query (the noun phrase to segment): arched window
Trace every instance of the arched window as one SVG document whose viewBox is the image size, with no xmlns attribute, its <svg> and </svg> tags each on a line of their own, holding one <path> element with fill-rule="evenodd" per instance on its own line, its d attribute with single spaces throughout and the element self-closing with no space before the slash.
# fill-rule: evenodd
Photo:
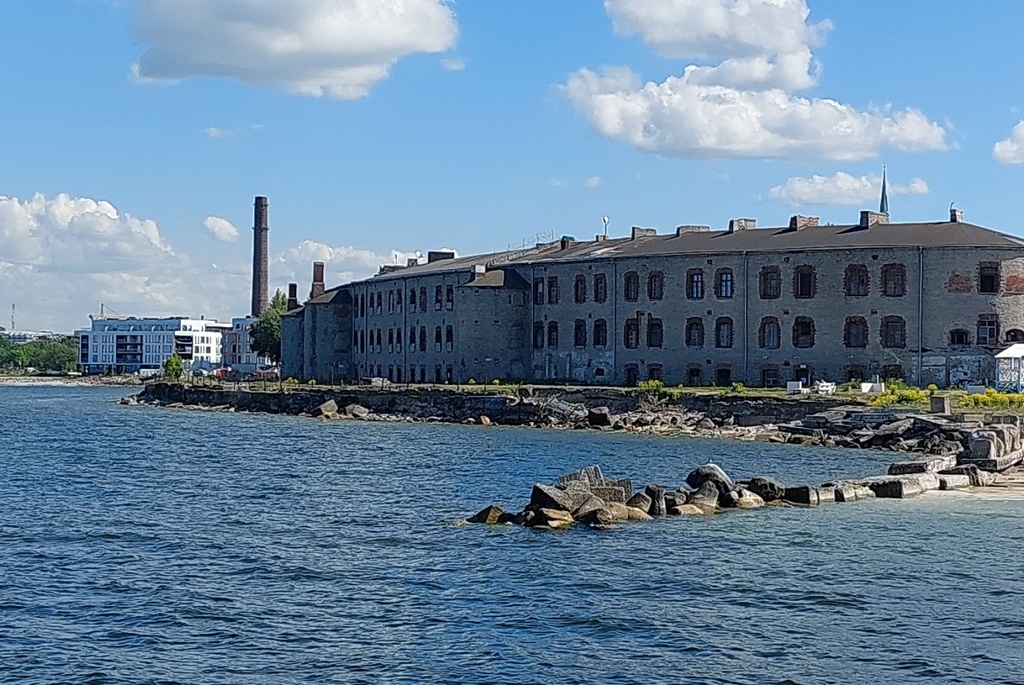
<svg viewBox="0 0 1024 685">
<path fill-rule="evenodd" d="M 715 333 L 715 347 L 720 348 L 731 348 L 733 345 L 733 322 L 731 318 L 727 317 L 720 317 L 716 320 Z"/>
<path fill-rule="evenodd" d="M 949 344 L 952 346 L 965 346 L 970 344 L 970 335 L 968 330 L 964 329 L 954 329 L 949 332 Z"/>
<path fill-rule="evenodd" d="M 759 329 L 759 347 L 766 349 L 779 349 L 781 342 L 781 331 L 778 319 L 774 317 L 763 317 Z"/>
<path fill-rule="evenodd" d="M 607 300 L 607 278 L 605 274 L 594 274 L 594 298 L 595 302 L 602 303 Z"/>
<path fill-rule="evenodd" d="M 559 328 L 557 322 L 552 321 L 548 323 L 547 334 L 547 342 L 549 348 L 557 348 L 559 344 Z"/>
<path fill-rule="evenodd" d="M 902 348 L 906 347 L 906 324 L 904 318 L 897 316 L 887 316 L 882 319 L 881 334 L 883 348 Z"/>
<path fill-rule="evenodd" d="M 868 337 L 868 325 L 864 317 L 855 316 L 846 318 L 844 326 L 844 345 L 848 348 L 863 348 L 867 347 Z"/>
<path fill-rule="evenodd" d="M 663 345 L 663 340 L 664 332 L 662 322 L 661 320 L 652 318 L 648 320 L 647 333 L 647 346 L 650 348 L 661 348 Z"/>
<path fill-rule="evenodd" d="M 1015 343 L 1024 342 L 1024 332 L 1020 329 L 1008 329 L 1005 334 L 1005 338 L 1006 342 L 1011 343 Z"/>
<path fill-rule="evenodd" d="M 807 299 L 815 297 L 816 293 L 816 272 L 813 266 L 807 265 L 801 265 L 794 268 L 793 277 L 793 297 L 799 299 Z"/>
<path fill-rule="evenodd" d="M 901 297 L 906 295 L 907 277 L 906 266 L 902 264 L 886 264 L 881 267 L 882 294 L 887 297 Z"/>
<path fill-rule="evenodd" d="M 598 319 L 594 321 L 593 328 L 593 346 L 602 348 L 607 346 L 608 340 L 607 322 L 603 319 Z"/>
<path fill-rule="evenodd" d="M 731 268 L 724 268 L 716 270 L 715 279 L 715 294 L 718 299 L 731 299 L 734 294 L 734 287 L 733 272 Z"/>
<path fill-rule="evenodd" d="M 647 290 L 648 300 L 659 300 L 663 299 L 664 293 L 664 274 L 660 271 L 653 271 L 648 274 Z"/>
<path fill-rule="evenodd" d="M 805 349 L 813 347 L 815 343 L 815 327 L 812 317 L 799 316 L 795 318 L 793 326 L 793 347 L 800 349 Z"/>
<path fill-rule="evenodd" d="M 541 322 L 536 322 L 534 325 L 534 332 L 533 341 L 535 349 L 543 349 L 545 342 L 545 325 Z"/>
<path fill-rule="evenodd" d="M 587 324 L 585 320 L 581 319 L 576 319 L 574 325 L 574 346 L 578 348 L 585 348 L 587 345 Z"/>
<path fill-rule="evenodd" d="M 639 296 L 639 275 L 635 272 L 631 271 L 624 274 L 624 299 L 627 301 L 634 302 L 638 300 Z"/>
<path fill-rule="evenodd" d="M 639 326 L 637 321 L 634 317 L 626 320 L 623 331 L 624 347 L 631 349 L 636 349 L 639 345 Z"/>
<path fill-rule="evenodd" d="M 703 347 L 705 334 L 703 320 L 695 317 L 687 319 L 685 334 L 685 344 L 689 347 Z"/>
<path fill-rule="evenodd" d="M 844 282 L 845 288 L 845 294 L 848 296 L 867 296 L 869 293 L 869 276 L 867 267 L 862 264 L 851 264 L 846 267 Z"/>
<path fill-rule="evenodd" d="M 781 295 L 781 272 L 777 266 L 766 266 L 761 269 L 759 277 L 759 290 L 761 299 L 778 299 Z"/>
<path fill-rule="evenodd" d="M 686 295 L 688 299 L 695 300 L 703 299 L 704 295 L 704 272 L 700 269 L 689 269 L 686 275 Z"/>
<path fill-rule="evenodd" d="M 575 303 L 580 304 L 585 303 L 587 299 L 587 284 L 586 277 L 581 274 L 577 274 L 574 279 L 573 294 Z"/>
</svg>

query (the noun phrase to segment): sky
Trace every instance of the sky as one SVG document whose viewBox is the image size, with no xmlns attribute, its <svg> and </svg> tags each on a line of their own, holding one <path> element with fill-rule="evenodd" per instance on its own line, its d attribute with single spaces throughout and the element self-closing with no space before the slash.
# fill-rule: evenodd
<svg viewBox="0 0 1024 685">
<path fill-rule="evenodd" d="M 631 225 L 670 231 L 682 223 L 724 228 L 731 218 L 756 217 L 759 226 L 785 225 L 792 214 L 819 216 L 823 222 L 855 223 L 860 209 L 877 209 L 882 168 L 886 165 L 891 221 L 945 221 L 953 201 L 971 223 L 1024 236 L 1024 68 L 1024 4 L 1016 0 L 604 0 L 3 0 L 0 14 L 0 326 L 15 304 L 17 329 L 71 332 L 99 311 L 134 316 L 181 315 L 224 319 L 249 313 L 253 197 L 266 194 L 270 205 L 271 289 L 298 281 L 300 296 L 308 293 L 312 260 L 325 261 L 328 286 L 374 275 L 380 266 L 443 247 L 465 254 L 484 253 L 569 235 L 588 240 L 607 229 L 611 236 L 628 235 Z"/>
</svg>

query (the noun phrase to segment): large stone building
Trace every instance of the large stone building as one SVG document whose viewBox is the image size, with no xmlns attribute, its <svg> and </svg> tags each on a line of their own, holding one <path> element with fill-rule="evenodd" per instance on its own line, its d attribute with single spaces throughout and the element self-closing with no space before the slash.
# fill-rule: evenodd
<svg viewBox="0 0 1024 685">
<path fill-rule="evenodd" d="M 707 226 L 680 226 L 670 235 L 636 227 L 629 238 L 578 241 L 568 238 L 521 251 L 457 258 L 452 253 L 429 253 L 427 262 L 384 268 L 375 277 L 326 290 L 320 285 L 302 307 L 296 302 L 283 320 L 283 376 L 326 382 L 384 376 L 395 382 L 548 381 L 631 386 L 642 380 L 659 379 L 670 385 L 780 385 L 789 380 L 902 378 L 919 385 L 992 381 L 994 374 L 993 352 L 1009 343 L 1024 341 L 1024 240 L 964 222 L 956 209 L 945 222 L 889 224 L 887 214 L 865 211 L 854 225 L 820 225 L 817 218 L 794 216 L 786 227 L 757 228 L 753 219 L 735 219 L 726 230 L 711 231 Z"/>
</svg>

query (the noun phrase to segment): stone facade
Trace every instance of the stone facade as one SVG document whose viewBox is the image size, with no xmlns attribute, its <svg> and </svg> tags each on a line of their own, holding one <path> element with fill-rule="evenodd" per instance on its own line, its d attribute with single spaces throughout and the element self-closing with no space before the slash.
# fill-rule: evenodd
<svg viewBox="0 0 1024 685">
<path fill-rule="evenodd" d="M 429 263 L 388 269 L 374 278 L 338 287 L 285 316 L 283 375 L 309 379 L 384 377 L 396 382 L 458 383 L 515 380 L 627 385 L 654 378 L 671 385 L 782 385 L 791 380 L 901 378 L 918 385 L 992 381 L 994 374 L 993 352 L 1009 343 L 1024 341 L 1024 241 L 960 221 L 888 225 L 885 215 L 864 212 L 860 223 L 852 226 L 819 226 L 813 218 L 795 217 L 786 228 L 753 228 L 753 220 L 735 220 L 725 232 L 681 225 L 674 235 L 658 235 L 650 229 L 635 229 L 629 238 L 587 241 L 564 239 L 525 251 L 456 259 L 444 254 Z"/>
</svg>

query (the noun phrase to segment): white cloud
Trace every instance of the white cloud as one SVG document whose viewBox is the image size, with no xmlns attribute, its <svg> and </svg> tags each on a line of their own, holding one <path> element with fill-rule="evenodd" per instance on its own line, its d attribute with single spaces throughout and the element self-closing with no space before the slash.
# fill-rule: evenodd
<svg viewBox="0 0 1024 685">
<path fill-rule="evenodd" d="M 228 77 L 251 84 L 278 87 L 293 93 L 345 99 L 363 98 L 374 84 L 387 76 L 390 69 L 403 55 L 442 52 L 453 46 L 458 29 L 450 6 L 446 0 L 305 0 L 129 0 L 137 10 L 136 38 L 148 46 L 132 73 L 142 81 L 165 81 L 199 75 Z"/>
<path fill-rule="evenodd" d="M 102 301 L 111 312 L 139 316 L 204 315 L 223 319 L 248 313 L 252 267 L 247 249 L 239 251 L 239 259 L 219 266 L 194 259 L 169 243 L 155 222 L 119 212 L 111 203 L 61 194 L 50 198 L 37 194 L 28 199 L 0 196 L 0 289 L 6 306 L 17 303 L 21 328 L 67 332 L 88 324 L 87 314 L 97 312 Z M 271 282 L 283 290 L 288 281 L 309 284 L 313 259 L 328 262 L 328 285 L 373 275 L 382 263 L 404 262 L 409 253 L 378 254 L 368 250 L 304 242 L 271 258 Z"/>
<path fill-rule="evenodd" d="M 208 127 L 205 131 L 206 135 L 212 140 L 218 140 L 231 136 L 231 131 L 229 130 L 216 127 Z"/>
<path fill-rule="evenodd" d="M 448 71 L 463 71 L 466 67 L 466 63 L 464 59 L 460 58 L 450 58 L 442 60 L 442 67 Z"/>
<path fill-rule="evenodd" d="M 209 216 L 204 220 L 203 225 L 209 234 L 217 240 L 222 242 L 229 243 L 237 242 L 240 234 L 238 229 L 229 221 L 223 218 L 215 216 Z"/>
<path fill-rule="evenodd" d="M 776 186 L 770 189 L 769 194 L 772 199 L 784 201 L 792 205 L 863 205 L 879 199 L 882 179 L 877 175 L 854 176 L 846 172 L 840 171 L 830 177 L 815 175 L 808 178 L 802 177 L 792 177 L 783 185 Z M 922 179 L 914 177 L 905 185 L 887 183 L 887 191 L 889 195 L 923 195 L 929 192 L 928 184 Z"/>
<path fill-rule="evenodd" d="M 594 175 L 584 180 L 583 184 L 588 188 L 595 189 L 599 187 L 602 183 L 602 179 L 598 176 Z"/>
<path fill-rule="evenodd" d="M 606 0 L 605 4 L 618 32 L 638 36 L 664 56 L 708 58 L 718 63 L 686 66 L 681 76 L 670 76 L 660 83 L 642 81 L 630 68 L 620 67 L 597 72 L 584 68 L 569 77 L 562 90 L 600 135 L 628 143 L 645 152 L 680 158 L 817 158 L 852 160 L 874 157 L 884 147 L 904 151 L 946 149 L 946 130 L 913 107 L 900 110 L 888 106 L 864 111 L 831 99 L 798 97 L 792 92 L 815 85 L 817 71 L 811 51 L 831 26 L 826 22 L 807 24 L 808 11 L 805 0 Z"/>
<path fill-rule="evenodd" d="M 662 56 L 672 58 L 703 58 L 721 62 L 716 66 L 692 66 L 687 69 L 692 83 L 724 85 L 738 88 L 755 87 L 808 88 L 813 84 L 811 47 L 820 44 L 831 25 L 828 21 L 808 25 L 809 10 L 804 0 L 633 0 L 605 0 L 605 8 L 612 18 L 616 31 L 625 35 L 636 35 Z"/>
<path fill-rule="evenodd" d="M 1024 119 L 1014 126 L 1009 135 L 1005 138 L 999 141 L 993 146 L 992 155 L 995 160 L 1003 164 L 1019 164 L 1024 163 Z"/>
</svg>

